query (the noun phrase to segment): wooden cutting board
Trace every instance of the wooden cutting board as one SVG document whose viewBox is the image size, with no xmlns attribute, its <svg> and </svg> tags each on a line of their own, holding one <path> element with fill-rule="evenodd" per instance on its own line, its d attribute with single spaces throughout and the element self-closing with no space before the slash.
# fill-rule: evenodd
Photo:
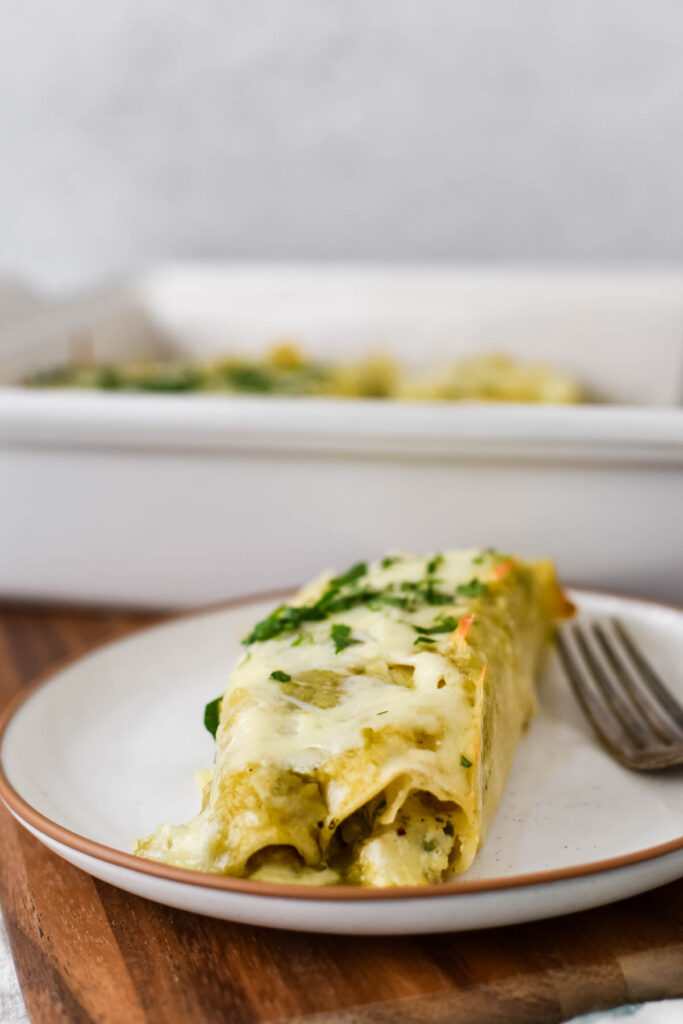
<svg viewBox="0 0 683 1024">
<path fill-rule="evenodd" d="M 578 1013 L 632 1001 L 683 996 L 683 880 L 647 894 L 605 908 L 528 925 L 477 932 L 401 938 L 349 938 L 274 931 L 216 921 L 151 903 L 91 878 L 48 851 L 0 809 L 0 898 L 30 1019 L 38 1024 L 97 1021 L 109 1024 L 185 1024 L 251 1024 L 255 1022 L 305 1022 L 309 1024 L 443 1024 L 552 1024 Z M 38 674 L 109 639 L 118 638 L 155 620 L 159 617 L 0 607 L 0 706 Z"/>
</svg>

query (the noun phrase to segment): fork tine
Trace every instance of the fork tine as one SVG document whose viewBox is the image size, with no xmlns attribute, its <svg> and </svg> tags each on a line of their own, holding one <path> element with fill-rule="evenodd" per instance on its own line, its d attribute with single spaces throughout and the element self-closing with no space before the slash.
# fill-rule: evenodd
<svg viewBox="0 0 683 1024">
<path fill-rule="evenodd" d="M 637 747 L 642 748 L 646 747 L 650 738 L 648 731 L 642 724 L 639 714 L 624 696 L 620 688 L 616 686 L 592 650 L 586 637 L 578 625 L 574 625 L 572 631 L 585 662 L 591 673 L 595 684 L 600 691 L 608 706 Z"/>
<path fill-rule="evenodd" d="M 617 653 L 618 648 L 608 636 L 600 623 L 594 623 L 592 628 L 603 652 L 612 669 L 633 702 L 658 738 L 667 745 L 681 738 L 674 724 L 646 694 L 642 687 L 636 684 L 621 655 Z"/>
<path fill-rule="evenodd" d="M 679 727 L 683 729 L 683 708 L 668 690 L 620 622 L 615 618 L 612 622 L 613 627 L 623 644 L 639 674 L 641 679 L 659 705 L 664 708 Z"/>
<path fill-rule="evenodd" d="M 614 729 L 615 720 L 611 715 L 606 714 L 603 702 L 597 698 L 581 669 L 578 661 L 572 652 L 562 631 L 558 631 L 556 639 L 559 656 L 574 693 L 586 716 L 604 745 L 619 759 L 623 759 L 625 738 L 630 744 L 630 736 L 625 735 L 622 731 Z"/>
</svg>

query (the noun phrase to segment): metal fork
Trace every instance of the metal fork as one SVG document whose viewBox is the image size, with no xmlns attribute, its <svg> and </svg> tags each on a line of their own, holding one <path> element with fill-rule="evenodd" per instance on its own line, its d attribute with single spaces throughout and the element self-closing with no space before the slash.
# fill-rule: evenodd
<svg viewBox="0 0 683 1024">
<path fill-rule="evenodd" d="M 558 633 L 557 644 L 560 658 L 578 701 L 601 741 L 613 756 L 628 768 L 643 771 L 660 769 L 683 763 L 683 707 L 672 695 L 618 619 L 611 619 L 567 626 Z"/>
</svg>

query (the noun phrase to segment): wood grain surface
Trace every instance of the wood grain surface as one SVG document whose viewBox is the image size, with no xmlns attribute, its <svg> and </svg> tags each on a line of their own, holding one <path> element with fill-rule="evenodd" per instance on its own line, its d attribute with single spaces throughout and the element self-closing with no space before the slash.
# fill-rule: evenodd
<svg viewBox="0 0 683 1024">
<path fill-rule="evenodd" d="M 683 995 L 683 881 L 605 908 L 528 925 L 477 932 L 401 938 L 350 938 L 281 932 L 216 921 L 157 905 L 99 882 L 54 856 L 0 808 L 0 898 L 29 1015 L 36 1024 L 97 1021 L 106 1024 L 223 1024 L 252 1024 L 277 1021 L 315 1024 L 406 1024 L 412 1022 L 463 1024 L 553 1024 L 577 1013 L 628 1002 Z M 156 620 L 150 616 L 0 607 L 0 707 L 17 690 L 54 665 Z"/>
</svg>

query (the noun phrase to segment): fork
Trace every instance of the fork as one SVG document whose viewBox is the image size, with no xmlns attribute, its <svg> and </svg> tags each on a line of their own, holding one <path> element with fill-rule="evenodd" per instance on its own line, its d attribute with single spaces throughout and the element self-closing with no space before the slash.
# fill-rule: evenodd
<svg viewBox="0 0 683 1024">
<path fill-rule="evenodd" d="M 564 627 L 558 634 L 557 643 L 559 656 L 578 701 L 601 741 L 611 754 L 629 769 L 644 771 L 660 769 L 683 763 L 683 708 L 666 687 L 621 623 L 615 618 Z"/>
</svg>

